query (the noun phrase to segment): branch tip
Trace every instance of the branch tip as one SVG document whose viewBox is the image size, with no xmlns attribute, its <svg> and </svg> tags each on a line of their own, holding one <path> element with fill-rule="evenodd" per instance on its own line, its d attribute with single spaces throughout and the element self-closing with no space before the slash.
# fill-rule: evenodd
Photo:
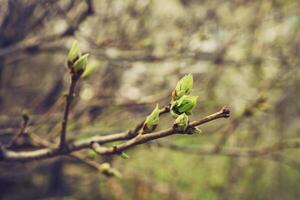
<svg viewBox="0 0 300 200">
<path fill-rule="evenodd" d="M 224 106 L 221 110 L 221 114 L 222 113 L 224 118 L 229 118 L 230 116 L 230 112 L 229 108 L 225 107 Z"/>
</svg>

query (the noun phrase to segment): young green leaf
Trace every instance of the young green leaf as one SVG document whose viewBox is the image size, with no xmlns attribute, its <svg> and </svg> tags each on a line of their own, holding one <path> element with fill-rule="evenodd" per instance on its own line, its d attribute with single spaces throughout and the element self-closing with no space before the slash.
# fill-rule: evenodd
<svg viewBox="0 0 300 200">
<path fill-rule="evenodd" d="M 184 113 L 180 115 L 176 118 L 176 119 L 174 123 L 174 128 L 176 128 L 176 129 L 181 131 L 185 131 L 189 123 L 189 121 L 188 116 Z"/>
<path fill-rule="evenodd" d="M 124 152 L 121 152 L 120 155 L 123 159 L 128 159 L 129 157 L 129 155 Z"/>
<path fill-rule="evenodd" d="M 90 76 L 98 67 L 96 64 L 89 64 L 91 65 L 87 65 L 85 70 L 84 71 L 82 75 L 82 78 L 86 78 Z"/>
<path fill-rule="evenodd" d="M 87 152 L 86 157 L 92 160 L 94 160 L 97 156 L 98 155 L 95 151 L 91 150 Z"/>
<path fill-rule="evenodd" d="M 101 164 L 100 168 L 103 174 L 108 177 L 113 177 L 122 178 L 122 177 L 121 173 L 117 170 L 113 168 L 112 168 L 110 164 L 106 162 L 106 163 Z"/>
<path fill-rule="evenodd" d="M 194 107 L 196 106 L 198 96 L 191 96 L 183 95 L 181 98 L 175 101 L 171 104 L 171 114 L 176 117 L 181 114 L 184 113 L 188 115 L 191 115 L 191 113 Z"/>
<path fill-rule="evenodd" d="M 73 63 L 81 56 L 81 54 L 78 43 L 79 42 L 75 41 L 73 42 L 68 54 L 67 58 L 68 62 Z"/>
<path fill-rule="evenodd" d="M 184 95 L 189 95 L 191 92 L 193 85 L 193 76 L 191 74 L 187 74 L 189 75 L 186 75 L 178 81 L 177 86 L 176 84 L 175 91 L 173 93 L 173 100 L 177 100 L 183 96 Z"/>
<path fill-rule="evenodd" d="M 193 134 L 202 134 L 202 130 L 196 127 L 195 128 L 193 132 Z"/>
<path fill-rule="evenodd" d="M 100 166 L 102 170 L 107 170 L 111 169 L 111 165 L 108 163 L 106 162 L 100 165 Z"/>
<path fill-rule="evenodd" d="M 202 130 L 196 127 L 192 127 L 188 128 L 185 132 L 187 134 L 201 134 L 202 132 Z"/>
<path fill-rule="evenodd" d="M 154 130 L 157 126 L 159 122 L 159 117 L 160 111 L 158 105 L 157 105 L 155 109 L 154 109 L 150 115 L 148 115 L 145 121 L 145 130 L 146 132 L 150 132 Z"/>
<path fill-rule="evenodd" d="M 74 63 L 73 67 L 74 71 L 84 70 L 82 71 L 84 71 L 87 65 L 88 59 L 89 54 L 85 54 L 83 55 Z"/>
</svg>

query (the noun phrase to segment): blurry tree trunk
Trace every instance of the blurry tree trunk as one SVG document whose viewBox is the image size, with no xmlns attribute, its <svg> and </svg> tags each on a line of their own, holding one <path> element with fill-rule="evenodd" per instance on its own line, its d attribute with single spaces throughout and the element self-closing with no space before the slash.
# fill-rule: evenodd
<svg viewBox="0 0 300 200">
<path fill-rule="evenodd" d="M 4 57 L 0 56 L 0 113 L 1 111 L 3 106 L 4 96 L 4 92 L 3 83 L 4 85 L 3 79 L 4 65 L 4 61 L 5 63 Z"/>
<path fill-rule="evenodd" d="M 246 199 L 247 192 L 250 188 L 245 188 L 245 193 L 237 193 L 240 185 L 239 186 L 239 181 L 244 180 L 242 179 L 247 179 L 246 174 L 247 172 L 241 164 L 242 164 L 240 158 L 230 158 L 228 167 L 229 169 L 228 179 L 222 190 L 222 191 L 220 199 L 224 200 L 239 199 L 241 198 L 240 194 L 244 195 L 243 196 L 242 199 Z M 248 145 L 255 146 L 261 134 L 261 133 L 257 127 L 253 123 L 252 130 L 253 134 L 249 134 L 244 140 L 246 144 L 244 145 Z M 252 177 L 254 182 L 259 177 L 254 177 L 261 172 L 263 168 L 257 168 L 256 173 L 253 173 Z M 241 139 L 236 135 L 232 135 L 235 137 L 235 146 L 242 145 L 239 140 Z M 258 164 L 249 162 L 250 160 L 243 160 L 244 162 L 248 162 L 248 167 L 257 166 L 257 165 Z M 254 193 L 250 192 L 250 199 L 252 194 Z"/>
<path fill-rule="evenodd" d="M 37 108 L 37 112 L 44 112 L 51 108 L 59 98 L 61 95 L 63 87 L 63 81 L 61 77 L 58 77 L 54 82 L 53 86 L 52 87 L 46 95 L 44 99 L 42 100 L 38 109 Z"/>
<path fill-rule="evenodd" d="M 285 172 L 283 168 L 284 167 L 282 164 L 278 163 L 273 170 L 274 171 L 273 175 L 274 174 L 273 186 L 269 194 L 269 198 L 273 200 L 290 199 L 288 193 L 286 192 L 281 192 L 286 189 L 287 191 L 288 189 L 288 188 L 285 183 L 286 183 L 285 178 Z M 278 121 L 276 130 L 278 130 L 277 133 L 277 139 L 278 141 L 282 141 L 283 140 L 285 136 L 284 135 L 286 128 L 286 120 L 282 114 L 283 113 L 287 113 L 287 112 L 284 107 L 278 109 L 276 116 L 278 116 L 276 120 Z M 281 106 L 283 106 L 279 104 L 279 108 Z M 285 105 L 285 103 L 282 104 Z"/>
<path fill-rule="evenodd" d="M 222 200 L 226 200 L 237 199 L 235 195 L 234 197 L 235 191 L 235 185 L 237 184 L 240 177 L 241 171 L 239 164 L 239 158 L 230 158 L 229 165 L 228 163 L 229 169 L 229 171 L 227 180 L 224 185 L 224 187 L 220 196 L 220 199 Z"/>
<path fill-rule="evenodd" d="M 137 179 L 135 182 L 135 199 L 143 200 L 147 199 L 147 189 L 146 187 L 141 180 Z"/>
<path fill-rule="evenodd" d="M 122 186 L 116 179 L 112 178 L 107 181 L 107 184 L 111 191 L 111 193 L 114 198 L 114 199 L 119 200 L 128 200 L 128 198 L 126 194 L 127 194 L 126 190 L 125 192 Z"/>
<path fill-rule="evenodd" d="M 47 191 L 50 196 L 60 196 L 67 193 L 68 192 L 68 188 L 66 184 L 65 183 L 65 178 L 63 170 L 64 168 L 64 163 L 63 159 L 58 159 L 54 161 L 50 167 L 49 176 L 50 176 L 49 179 L 48 191 Z"/>
</svg>

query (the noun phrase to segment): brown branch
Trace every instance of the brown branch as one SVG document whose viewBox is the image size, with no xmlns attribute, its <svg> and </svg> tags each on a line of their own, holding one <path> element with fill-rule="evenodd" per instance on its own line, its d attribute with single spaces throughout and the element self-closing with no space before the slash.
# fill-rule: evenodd
<svg viewBox="0 0 300 200">
<path fill-rule="evenodd" d="M 139 135 L 124 143 L 111 147 L 104 147 L 97 145 L 92 144 L 93 149 L 97 151 L 97 153 L 104 155 L 120 153 L 125 150 L 133 146 L 135 146 L 153 140 L 176 134 L 176 133 L 183 134 L 186 132 L 181 132 L 173 128 L 169 128 L 169 129 L 164 130 L 149 134 L 141 135 Z M 191 122 L 188 127 L 195 127 L 208 122 L 221 118 L 225 118 L 229 117 L 229 110 L 226 108 L 222 108 L 222 110 L 218 112 L 208 116 L 198 121 Z"/>
<path fill-rule="evenodd" d="M 24 134 L 26 130 L 29 120 L 29 118 L 27 114 L 22 114 L 22 123 L 21 127 L 19 131 L 11 140 L 6 146 L 8 148 L 12 146 L 16 141 L 16 140 Z"/>
<path fill-rule="evenodd" d="M 145 143 L 149 141 L 165 137 L 176 134 L 184 134 L 184 132 L 180 132 L 172 128 L 167 129 L 148 134 L 140 135 L 137 137 L 133 137 L 131 133 L 127 132 L 116 134 L 104 136 L 97 136 L 84 140 L 82 140 L 67 144 L 62 149 L 56 148 L 43 148 L 38 150 L 17 152 L 8 150 L 2 148 L 0 154 L 3 156 L 0 156 L 0 161 L 27 161 L 41 159 L 45 159 L 54 157 L 62 155 L 66 155 L 83 149 L 93 148 L 93 146 L 95 150 L 95 143 L 99 144 L 101 148 L 96 148 L 97 152 L 102 155 L 106 154 L 118 154 L 123 151 L 134 146 Z M 194 127 L 221 118 L 226 118 L 230 115 L 228 109 L 223 109 L 216 113 L 203 118 L 197 121 L 190 123 L 189 127 Z M 116 141 L 121 141 L 123 140 L 128 140 L 125 142 L 120 144 L 113 147 L 104 147 L 100 145 Z"/>
<path fill-rule="evenodd" d="M 66 103 L 64 111 L 64 116 L 63 116 L 61 132 L 60 137 L 60 142 L 59 147 L 62 148 L 63 148 L 66 142 L 66 132 L 68 120 L 69 112 L 71 104 L 73 100 L 75 88 L 77 82 L 80 77 L 80 76 L 76 74 L 72 74 L 71 83 L 68 94 L 67 93 L 66 99 Z"/>
</svg>

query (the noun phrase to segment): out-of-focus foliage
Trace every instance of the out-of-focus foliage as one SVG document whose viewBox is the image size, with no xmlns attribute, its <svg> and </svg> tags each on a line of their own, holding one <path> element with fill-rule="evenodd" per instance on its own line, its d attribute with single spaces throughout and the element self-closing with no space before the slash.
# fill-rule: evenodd
<svg viewBox="0 0 300 200">
<path fill-rule="evenodd" d="M 125 160 L 118 156 L 93 158 L 98 164 L 107 163 L 122 173 L 122 179 L 108 178 L 79 161 L 71 158 L 65 158 L 29 163 L 0 163 L 0 199 L 116 199 L 120 200 L 133 199 L 250 199 L 300 199 L 300 150 L 291 149 L 260 157 L 231 157 L 222 154 L 222 148 L 232 147 L 241 148 L 256 148 L 287 139 L 300 138 L 300 95 L 299 91 L 300 83 L 300 3 L 296 0 L 267 0 L 257 1 L 241 0 L 225 1 L 203 0 L 84 0 L 32 1 L 0 0 L 0 139 L 3 144 L 18 130 L 22 111 L 26 109 L 30 117 L 29 131 L 55 142 L 60 129 L 64 99 L 63 95 L 69 83 L 69 75 L 66 66 L 68 50 L 74 40 L 78 40 L 82 53 L 90 53 L 89 62 L 98 67 L 89 78 L 79 82 L 68 130 L 72 139 L 84 138 L 94 135 L 111 134 L 130 129 L 146 118 L 156 104 L 164 105 L 169 103 L 177 82 L 183 75 L 191 73 L 194 78 L 192 95 L 200 96 L 190 120 L 198 119 L 219 110 L 224 104 L 230 107 L 233 116 L 229 119 L 217 121 L 201 127 L 203 134 L 168 137 L 161 141 L 184 147 L 216 147 L 215 154 L 193 154 L 183 151 L 165 148 L 155 143 L 140 146 L 127 152 L 131 157 Z M 160 118 L 159 128 L 173 126 L 174 118 Z M 19 144 L 26 146 L 26 139 Z M 83 152 L 89 159 L 89 152 Z"/>
</svg>

